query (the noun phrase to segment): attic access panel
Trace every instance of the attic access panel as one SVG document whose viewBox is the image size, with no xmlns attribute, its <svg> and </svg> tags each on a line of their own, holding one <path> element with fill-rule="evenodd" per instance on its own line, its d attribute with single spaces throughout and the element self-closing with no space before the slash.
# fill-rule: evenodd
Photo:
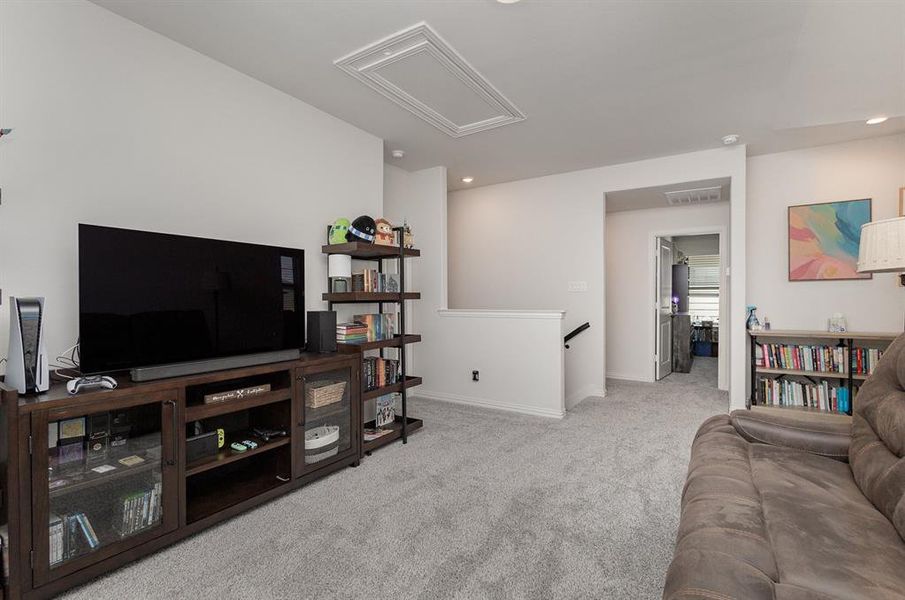
<svg viewBox="0 0 905 600">
<path fill-rule="evenodd" d="M 525 120 L 525 115 L 476 70 L 428 25 L 422 22 L 339 59 L 335 63 L 338 67 L 394 102 L 452 137 L 460 137 Z"/>
</svg>

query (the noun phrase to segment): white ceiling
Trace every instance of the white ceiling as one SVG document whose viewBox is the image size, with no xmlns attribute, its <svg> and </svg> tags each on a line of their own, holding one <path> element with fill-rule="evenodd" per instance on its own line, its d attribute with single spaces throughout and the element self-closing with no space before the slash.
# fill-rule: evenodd
<svg viewBox="0 0 905 600">
<path fill-rule="evenodd" d="M 716 187 L 721 187 L 721 202 L 728 202 L 730 198 L 730 177 L 722 178 L 684 182 L 666 185 L 610 192 L 606 193 L 605 209 L 607 213 L 656 208 L 670 208 L 681 209 L 685 206 L 671 206 L 666 199 L 665 193 L 686 190 Z"/>
<path fill-rule="evenodd" d="M 667 1 L 624 2 L 564 0 L 525 0 L 508 6 L 492 0 L 282 0 L 94 0 L 98 4 L 275 87 L 386 140 L 386 150 L 405 149 L 404 160 L 386 159 L 408 170 L 447 165 L 452 189 L 466 187 L 459 178 L 471 174 L 479 185 L 718 147 L 722 135 L 735 132 L 757 154 L 905 131 L 905 2 Z M 527 116 L 526 121 L 453 139 L 335 67 L 334 60 L 424 20 Z M 881 125 L 866 127 L 863 119 L 880 114 L 896 117 Z"/>
</svg>

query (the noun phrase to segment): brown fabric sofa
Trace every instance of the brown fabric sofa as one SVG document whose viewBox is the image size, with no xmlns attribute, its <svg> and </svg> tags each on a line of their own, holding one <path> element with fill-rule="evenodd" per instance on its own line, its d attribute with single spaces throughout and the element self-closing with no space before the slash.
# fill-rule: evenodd
<svg viewBox="0 0 905 600">
<path fill-rule="evenodd" d="M 901 336 L 891 345 L 857 396 L 852 420 L 794 410 L 751 410 L 713 417 L 704 423 L 696 435 L 681 506 L 682 512 L 674 558 L 667 574 L 663 598 L 667 600 L 847 600 L 890 599 L 905 600 L 905 406 L 905 336 Z"/>
</svg>

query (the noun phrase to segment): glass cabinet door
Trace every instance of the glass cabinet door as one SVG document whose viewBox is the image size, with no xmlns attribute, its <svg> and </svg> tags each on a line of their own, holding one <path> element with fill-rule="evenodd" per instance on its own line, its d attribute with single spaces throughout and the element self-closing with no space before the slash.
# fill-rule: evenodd
<svg viewBox="0 0 905 600">
<path fill-rule="evenodd" d="M 349 367 L 320 371 L 306 370 L 300 378 L 300 390 L 304 431 L 301 455 L 302 471 L 309 472 L 353 453 L 358 454 L 358 445 L 354 435 L 354 420 L 358 414 L 353 403 L 357 398 L 357 381 L 352 374 L 358 372 Z"/>
<path fill-rule="evenodd" d="M 35 419 L 39 431 L 34 435 L 36 508 L 34 515 L 37 558 L 35 568 L 38 579 L 52 580 L 175 528 L 177 522 L 173 476 L 175 465 L 174 423 L 176 406 L 175 393 L 161 401 L 148 401 L 153 395 L 96 409 L 50 411 Z"/>
</svg>

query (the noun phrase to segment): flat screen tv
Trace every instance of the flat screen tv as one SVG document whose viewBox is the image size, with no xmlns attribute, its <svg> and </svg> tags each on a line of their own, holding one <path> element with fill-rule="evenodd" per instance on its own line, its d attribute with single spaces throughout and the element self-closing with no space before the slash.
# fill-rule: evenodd
<svg viewBox="0 0 905 600">
<path fill-rule="evenodd" d="M 87 375 L 140 367 L 304 348 L 304 254 L 303 250 L 79 224 L 79 291 L 81 371 Z"/>
</svg>

